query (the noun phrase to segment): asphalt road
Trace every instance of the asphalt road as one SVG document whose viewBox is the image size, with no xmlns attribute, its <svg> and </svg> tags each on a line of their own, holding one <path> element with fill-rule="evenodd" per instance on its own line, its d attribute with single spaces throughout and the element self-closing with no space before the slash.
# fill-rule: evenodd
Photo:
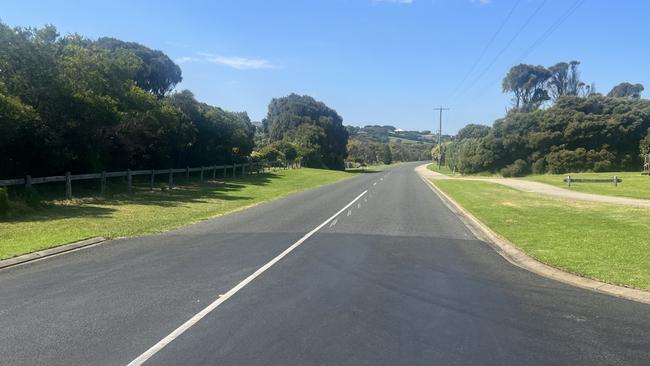
<svg viewBox="0 0 650 366">
<path fill-rule="evenodd" d="M 507 263 L 486 244 L 477 240 L 412 170 L 417 164 L 404 164 L 380 173 L 370 173 L 161 235 L 111 241 L 95 247 L 0 271 L 0 365 L 127 365 L 226 293 L 226 300 L 151 355 L 145 365 L 599 365 L 650 365 L 650 306 L 582 290 L 534 275 Z M 228 295 L 231 289 L 323 223 L 327 223 L 232 296 Z M 368 192 L 332 220 L 327 220 L 364 192 Z"/>
</svg>

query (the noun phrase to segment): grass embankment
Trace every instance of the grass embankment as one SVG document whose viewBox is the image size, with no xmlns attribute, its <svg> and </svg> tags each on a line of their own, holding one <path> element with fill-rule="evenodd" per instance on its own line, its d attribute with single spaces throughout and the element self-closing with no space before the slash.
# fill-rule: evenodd
<svg viewBox="0 0 650 366">
<path fill-rule="evenodd" d="M 647 234 L 650 218 L 646 209 L 586 202 L 572 202 L 519 191 L 490 182 L 452 180 L 435 180 L 435 184 L 497 233 L 506 238 L 533 257 L 545 263 L 569 272 L 615 284 L 625 285 L 650 290 L 650 239 Z"/>
<path fill-rule="evenodd" d="M 5 217 L 0 217 L 0 259 L 7 258 L 91 237 L 100 236 L 112 238 L 163 232 L 192 223 L 222 215 L 239 209 L 310 188 L 338 181 L 355 175 L 347 172 L 303 168 L 296 170 L 284 170 L 214 183 L 190 185 L 176 188 L 170 192 L 141 190 L 132 195 L 121 194 L 113 197 L 63 201 L 51 201 L 38 208 L 23 208 Z"/>
<path fill-rule="evenodd" d="M 438 167 L 438 163 L 434 163 L 427 165 L 427 169 L 439 173 L 449 176 L 454 176 L 459 174 L 454 172 L 448 167 L 443 165 L 443 166 Z"/>
<path fill-rule="evenodd" d="M 650 177 L 641 175 L 639 172 L 609 172 L 605 173 L 573 173 L 557 175 L 533 175 L 525 177 L 524 179 L 535 181 L 552 185 L 581 192 L 605 195 L 626 197 L 646 199 L 650 199 Z M 615 176 L 623 180 L 619 183 L 617 187 L 612 183 L 577 183 L 573 182 L 569 188 L 563 180 L 569 175 L 573 178 L 611 179 Z"/>
</svg>

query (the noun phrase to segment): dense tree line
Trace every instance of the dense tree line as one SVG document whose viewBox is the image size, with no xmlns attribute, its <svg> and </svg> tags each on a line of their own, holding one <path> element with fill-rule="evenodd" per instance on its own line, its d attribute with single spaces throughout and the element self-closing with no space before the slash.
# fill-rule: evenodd
<svg viewBox="0 0 650 366">
<path fill-rule="evenodd" d="M 503 90 L 513 94 L 513 107 L 504 118 L 495 121 L 492 127 L 475 125 L 469 125 L 459 131 L 454 140 L 445 145 L 444 158 L 447 165 L 463 173 L 475 173 L 484 171 L 497 172 L 507 176 L 517 176 L 533 173 L 560 173 L 585 171 L 639 170 L 642 165 L 641 153 L 650 151 L 650 101 L 639 98 L 644 86 L 638 84 L 622 83 L 614 87 L 607 97 L 594 92 L 594 86 L 588 86 L 580 80 L 577 68 L 579 63 L 575 62 L 561 63 L 547 69 L 541 66 L 519 65 L 513 67 L 503 81 Z"/>
<path fill-rule="evenodd" d="M 343 120 L 336 111 L 306 95 L 291 94 L 288 96 L 274 99 L 269 103 L 267 116 L 263 121 L 263 130 L 267 137 L 270 144 L 267 148 L 262 146 L 256 156 L 269 160 L 269 152 L 272 156 L 278 155 L 288 161 L 294 160 L 287 157 L 287 150 L 289 155 L 300 160 L 303 166 L 319 168 L 338 169 L 344 169 L 344 161 L 347 155 L 346 147 L 348 140 L 348 133 L 343 125 Z"/>
<path fill-rule="evenodd" d="M 349 139 L 347 150 L 348 150 L 348 161 L 363 164 L 379 164 L 377 163 L 389 164 L 393 162 L 421 161 L 430 159 L 430 152 L 433 145 L 430 143 L 406 143 L 398 139 L 387 142 L 380 142 L 358 137 Z"/>
<path fill-rule="evenodd" d="M 43 176 L 70 171 L 78 173 L 131 168 L 160 168 L 204 165 L 233 161 L 246 156 L 252 151 L 254 129 L 246 113 L 232 113 L 197 101 L 190 91 L 171 92 L 182 79 L 180 68 L 162 52 L 134 43 L 108 38 L 91 40 L 75 34 L 61 37 L 54 26 L 39 28 L 12 28 L 0 22 L 0 176 L 6 178 L 26 175 Z"/>
</svg>

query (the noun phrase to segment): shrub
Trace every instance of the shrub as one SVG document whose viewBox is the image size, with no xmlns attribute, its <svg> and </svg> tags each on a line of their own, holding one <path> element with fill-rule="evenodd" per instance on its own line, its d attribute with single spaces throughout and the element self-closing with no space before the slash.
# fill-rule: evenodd
<svg viewBox="0 0 650 366">
<path fill-rule="evenodd" d="M 537 160 L 532 164 L 532 173 L 535 174 L 545 174 L 546 172 L 546 162 L 544 158 L 541 158 Z"/>
<path fill-rule="evenodd" d="M 9 206 L 9 202 L 7 189 L 3 187 L 0 187 L 0 214 L 4 214 L 8 212 Z"/>
<path fill-rule="evenodd" d="M 38 191 L 34 188 L 32 187 L 31 189 L 27 189 L 24 194 L 24 200 L 27 205 L 31 207 L 39 206 L 41 204 L 42 198 Z"/>
<path fill-rule="evenodd" d="M 517 159 L 515 162 L 503 168 L 500 172 L 503 177 L 520 177 L 526 175 L 528 171 L 528 165 L 525 161 L 521 159 Z"/>
</svg>

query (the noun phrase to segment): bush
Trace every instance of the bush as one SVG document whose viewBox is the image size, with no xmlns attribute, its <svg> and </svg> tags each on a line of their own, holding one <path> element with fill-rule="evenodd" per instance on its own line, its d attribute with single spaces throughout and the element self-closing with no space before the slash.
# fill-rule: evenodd
<svg viewBox="0 0 650 366">
<path fill-rule="evenodd" d="M 526 175 L 528 172 L 528 165 L 525 161 L 521 159 L 517 159 L 515 162 L 503 168 L 500 172 L 503 177 L 520 177 Z"/>
<path fill-rule="evenodd" d="M 42 200 L 42 197 L 36 189 L 32 187 L 31 189 L 27 189 L 24 194 L 24 200 L 27 205 L 31 207 L 35 207 L 40 205 Z"/>
<path fill-rule="evenodd" d="M 0 214 L 4 214 L 8 212 L 9 208 L 9 202 L 8 193 L 6 188 L 0 188 Z"/>
<path fill-rule="evenodd" d="M 532 173 L 535 174 L 545 174 L 546 172 L 546 162 L 544 158 L 541 158 L 537 160 L 532 164 Z"/>
</svg>

